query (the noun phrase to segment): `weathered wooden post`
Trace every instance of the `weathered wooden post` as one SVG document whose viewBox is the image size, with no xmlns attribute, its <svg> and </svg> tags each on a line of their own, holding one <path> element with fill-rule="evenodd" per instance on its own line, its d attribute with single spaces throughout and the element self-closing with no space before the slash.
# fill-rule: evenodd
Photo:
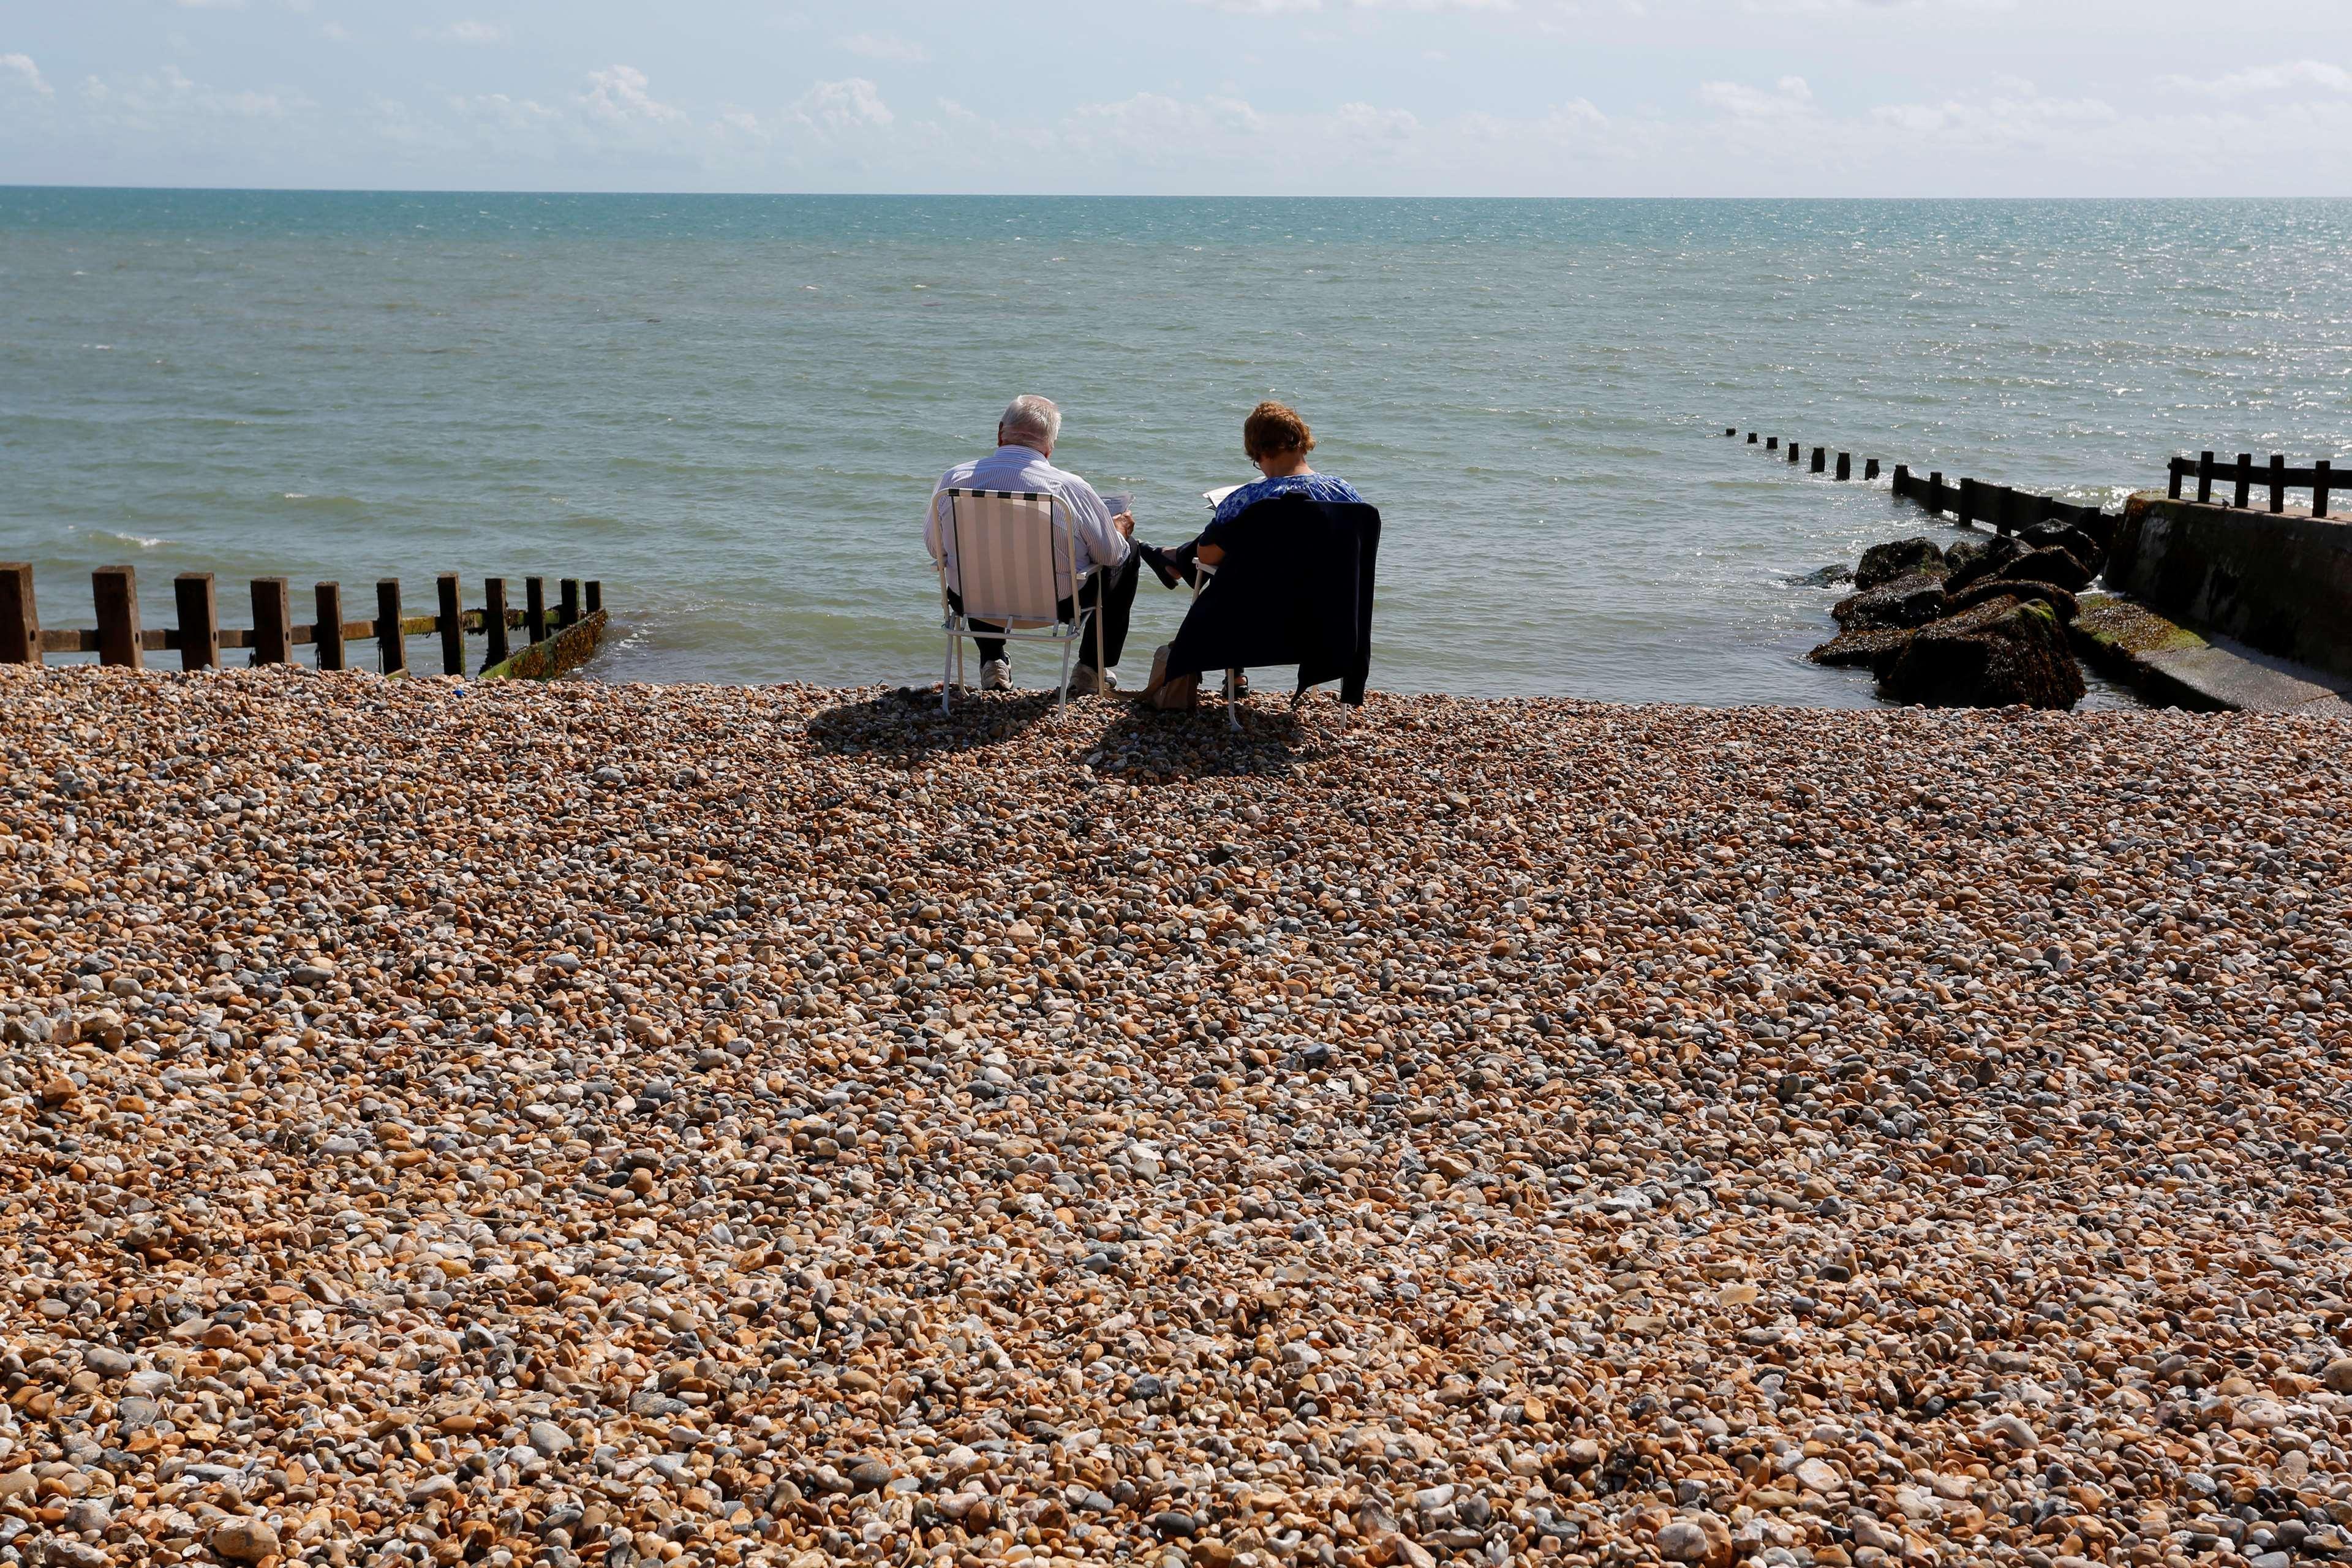
<svg viewBox="0 0 2352 1568">
<path fill-rule="evenodd" d="M 2252 454 L 2241 453 L 2238 457 L 2234 476 L 2234 499 L 2232 504 L 2236 509 L 2242 510 L 2248 508 L 2252 472 Z"/>
<path fill-rule="evenodd" d="M 463 675 L 464 669 L 462 608 L 458 577 L 453 574 L 444 574 L 437 578 L 438 605 L 437 627 L 442 640 L 444 674 Z"/>
<path fill-rule="evenodd" d="M 2285 483 L 2284 475 L 2285 460 L 2283 455 L 2273 454 L 2270 462 L 2270 511 L 2273 516 L 2283 513 L 2284 507 Z"/>
<path fill-rule="evenodd" d="M 588 580 L 585 584 L 585 602 L 587 613 L 592 616 L 603 610 L 602 586 L 601 580 Z"/>
<path fill-rule="evenodd" d="M 1892 492 L 1899 497 L 1908 496 L 1911 484 L 1911 478 L 1907 465 L 1897 464 L 1894 471 L 1891 482 Z"/>
<path fill-rule="evenodd" d="M 290 607 L 288 578 L 267 577 L 251 581 L 251 593 L 254 626 L 250 662 L 257 667 L 290 662 L 292 655 Z"/>
<path fill-rule="evenodd" d="M 1791 438 L 1787 445 L 1788 460 L 1790 465 L 1794 465 L 1801 461 L 1802 449 L 1801 444 L 1796 442 Z"/>
<path fill-rule="evenodd" d="M 1850 453 L 1842 451 L 1838 453 L 1834 478 L 1840 481 L 1850 481 L 1852 477 L 1852 458 Z"/>
<path fill-rule="evenodd" d="M 1819 474 L 1825 472 L 1827 465 L 1827 448 L 1816 445 L 1813 448 L 1810 472 Z"/>
<path fill-rule="evenodd" d="M 1865 481 L 1877 479 L 1881 471 L 1881 461 L 1874 457 L 1866 459 L 1864 474 Z"/>
<path fill-rule="evenodd" d="M 485 595 L 484 624 L 488 643 L 484 668 L 504 662 L 509 656 L 509 646 L 505 579 L 501 577 L 485 578 Z"/>
<path fill-rule="evenodd" d="M 2177 501 L 2182 498 L 2183 483 L 2187 468 L 2186 459 L 2175 457 L 2168 462 L 2168 498 Z"/>
<path fill-rule="evenodd" d="M 2215 455 L 2211 450 L 2200 452 L 2198 466 L 2198 488 L 2197 501 L 2200 504 L 2211 504 L 2215 471 Z"/>
<path fill-rule="evenodd" d="M 314 637 L 317 653 L 317 668 L 322 670 L 339 671 L 347 668 L 341 605 L 339 582 L 320 582 L 314 587 L 316 620 Z"/>
<path fill-rule="evenodd" d="M 531 576 L 526 578 L 526 628 L 529 642 L 534 645 L 545 639 L 549 634 L 544 577 Z"/>
<path fill-rule="evenodd" d="M 1759 432 L 1750 431 L 1748 436 L 1747 444 L 1755 446 L 1760 440 Z"/>
<path fill-rule="evenodd" d="M 1940 517 L 1945 510 L 1945 487 L 1940 471 L 1931 471 L 1927 485 L 1927 508 L 1932 517 Z"/>
<path fill-rule="evenodd" d="M 1768 438 L 1765 444 L 1766 452 L 1777 452 L 1780 445 L 1780 438 L 1775 436 Z"/>
<path fill-rule="evenodd" d="M 383 674 L 390 675 L 405 669 L 404 641 L 401 585 L 399 579 L 380 579 L 377 584 L 377 619 L 375 628 L 379 647 L 380 668 Z"/>
<path fill-rule="evenodd" d="M 191 572 L 179 574 L 173 584 L 182 669 L 188 671 L 216 668 L 220 665 L 215 581 L 214 574 Z"/>
<path fill-rule="evenodd" d="M 1727 438 L 1734 437 L 1737 434 L 1737 428 L 1736 427 L 1727 427 L 1724 433 Z"/>
<path fill-rule="evenodd" d="M 29 563 L 0 563 L 0 664 L 39 666 L 43 661 L 32 567 Z"/>
<path fill-rule="evenodd" d="M 103 665 L 143 668 L 142 636 L 134 571 L 131 565 L 100 567 L 93 572 L 93 599 L 99 626 L 100 662 Z"/>
<path fill-rule="evenodd" d="M 560 581 L 560 599 L 559 626 L 565 628 L 575 624 L 581 619 L 580 584 L 578 580 L 566 578 Z"/>
<path fill-rule="evenodd" d="M 2331 462 L 2327 459 L 2320 459 L 2315 462 L 2312 514 L 2315 519 L 2327 517 L 2331 473 Z M 0 662 L 5 662 L 5 653 L 0 653 Z M 5 573 L 5 568 L 0 568 L 0 573 Z"/>
<path fill-rule="evenodd" d="M 1956 511 L 1958 525 L 1963 528 L 1973 527 L 1979 498 L 1979 488 L 1976 480 L 1964 477 L 1958 482 L 1958 497 Z"/>
</svg>

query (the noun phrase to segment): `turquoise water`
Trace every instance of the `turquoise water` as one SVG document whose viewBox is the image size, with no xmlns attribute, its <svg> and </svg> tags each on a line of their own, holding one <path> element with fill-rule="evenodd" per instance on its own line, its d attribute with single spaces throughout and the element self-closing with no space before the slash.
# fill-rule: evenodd
<svg viewBox="0 0 2352 1568">
<path fill-rule="evenodd" d="M 150 625 L 168 624 L 172 574 L 212 569 L 234 625 L 251 574 L 338 578 L 359 616 L 378 576 L 403 575 L 418 613 L 437 573 L 599 576 L 624 630 L 594 668 L 609 679 L 917 680 L 937 673 L 936 584 L 919 541 L 923 503 L 940 469 L 991 442 L 995 414 L 1017 390 L 1055 396 L 1067 417 L 1061 463 L 1136 496 L 1143 536 L 1178 542 L 1204 519 L 1198 493 L 1244 478 L 1239 418 L 1262 395 L 1292 401 L 1318 428 L 1319 466 L 1351 479 L 1386 514 L 1374 683 L 1392 689 L 1721 702 L 1867 703 L 1867 676 L 1809 666 L 1832 595 L 1794 579 L 1925 522 L 1883 489 L 1813 479 L 1721 437 L 1727 425 L 2102 502 L 2160 481 L 2166 456 L 2205 447 L 2352 458 L 2352 203 L 1328 202 L 125 192 L 0 189 L 0 558 L 33 560 L 47 623 L 89 624 L 89 570 L 125 560 L 138 567 Z M 1128 668 L 1174 630 L 1183 602 L 1146 584 Z"/>
</svg>

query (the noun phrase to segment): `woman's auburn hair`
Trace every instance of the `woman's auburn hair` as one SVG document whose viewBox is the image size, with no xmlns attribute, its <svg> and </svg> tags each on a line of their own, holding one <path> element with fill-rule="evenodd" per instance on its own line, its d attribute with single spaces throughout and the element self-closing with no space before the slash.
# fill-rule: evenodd
<svg viewBox="0 0 2352 1568">
<path fill-rule="evenodd" d="M 1261 402 L 1245 419 L 1244 427 L 1244 453 L 1251 459 L 1289 452 L 1310 452 L 1316 444 L 1309 427 L 1296 411 L 1279 402 Z"/>
</svg>

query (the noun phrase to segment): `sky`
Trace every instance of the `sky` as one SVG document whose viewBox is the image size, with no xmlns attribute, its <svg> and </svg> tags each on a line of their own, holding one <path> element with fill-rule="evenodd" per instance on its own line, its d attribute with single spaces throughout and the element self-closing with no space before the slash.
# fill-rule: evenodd
<svg viewBox="0 0 2352 1568">
<path fill-rule="evenodd" d="M 2352 0 L 0 0 L 0 184 L 395 189 L 1594 196 L 2352 195 Z"/>
</svg>

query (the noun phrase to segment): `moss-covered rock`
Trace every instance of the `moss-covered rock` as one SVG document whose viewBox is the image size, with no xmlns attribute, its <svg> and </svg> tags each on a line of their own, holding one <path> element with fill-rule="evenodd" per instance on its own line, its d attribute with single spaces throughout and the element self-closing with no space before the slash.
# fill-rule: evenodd
<svg viewBox="0 0 2352 1568">
<path fill-rule="evenodd" d="M 1940 574 L 1945 569 L 1945 556 L 1940 545 L 1922 536 L 1874 545 L 1864 552 L 1853 574 L 1856 587 L 1865 592 L 1913 574 L 1926 572 Z"/>
<path fill-rule="evenodd" d="M 1933 706 L 1989 707 L 2020 704 L 2046 709 L 2072 709 L 2084 694 L 2086 688 L 2059 618 L 2048 604 L 2004 595 L 1918 630 L 1880 675 L 1880 692 L 1891 700 Z"/>
</svg>

